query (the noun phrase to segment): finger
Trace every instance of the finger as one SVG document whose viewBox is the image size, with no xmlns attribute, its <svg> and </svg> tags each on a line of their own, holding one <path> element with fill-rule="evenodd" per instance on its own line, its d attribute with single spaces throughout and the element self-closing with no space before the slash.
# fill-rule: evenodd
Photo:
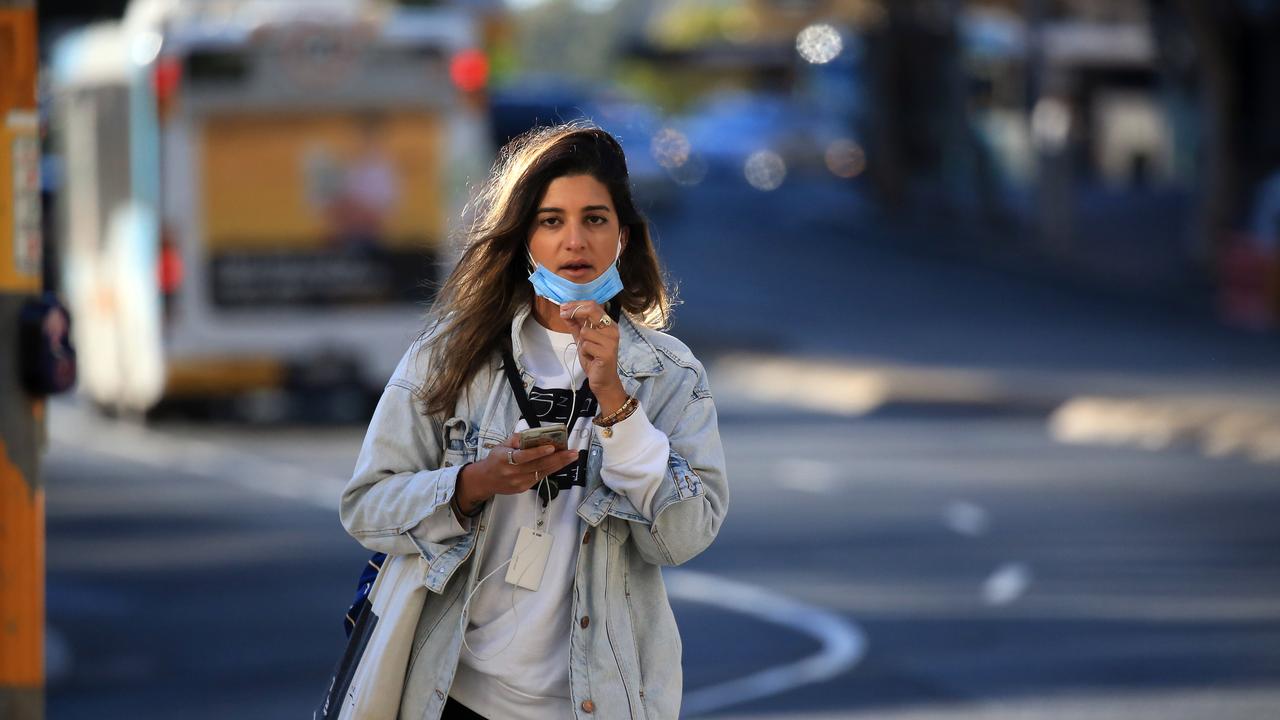
<svg viewBox="0 0 1280 720">
<path fill-rule="evenodd" d="M 511 470 L 515 470 L 516 466 L 512 464 L 515 459 L 515 454 L 522 451 L 504 445 L 493 448 L 489 457 L 496 464 L 497 472 L 500 476 L 504 476 Z"/>
<path fill-rule="evenodd" d="M 563 305 L 561 315 L 573 325 L 580 328 L 594 326 L 599 317 L 603 314 L 603 310 L 599 304 L 592 301 L 582 301 Z"/>
<path fill-rule="evenodd" d="M 582 339 L 615 344 L 619 343 L 619 334 L 615 325 L 607 327 L 585 328 L 579 332 Z"/>
<path fill-rule="evenodd" d="M 600 347 L 616 347 L 618 344 L 618 339 L 607 334 L 597 331 L 584 330 L 578 344 L 593 344 Z"/>
<path fill-rule="evenodd" d="M 563 304 L 560 311 L 561 317 L 572 324 L 580 326 L 590 321 L 593 315 L 592 308 L 593 303 L 589 301 L 580 301 Z"/>
<path fill-rule="evenodd" d="M 576 450 L 559 451 L 554 455 L 541 460 L 536 463 L 531 463 L 528 467 L 533 471 L 535 471 L 544 476 L 555 473 L 578 460 L 579 454 Z"/>
<path fill-rule="evenodd" d="M 587 340 L 585 340 L 579 344 L 580 350 L 588 354 L 592 360 L 613 357 L 617 351 L 616 346 L 612 347 L 604 343 Z"/>
<path fill-rule="evenodd" d="M 508 478 L 505 482 L 505 494 L 518 494 L 526 491 L 533 487 L 537 482 L 545 476 L 539 475 L 535 478 L 535 473 L 522 473 Z"/>
<path fill-rule="evenodd" d="M 507 486 L 512 490 L 517 492 L 527 490 L 534 487 L 569 463 L 553 464 L 535 468 L 526 467 L 522 472 L 510 476 L 506 481 Z"/>
<path fill-rule="evenodd" d="M 519 448 L 520 434 L 518 432 L 513 434 L 499 447 Z"/>
<path fill-rule="evenodd" d="M 599 315 L 603 310 L 599 304 L 590 300 L 584 300 L 580 301 L 575 301 L 570 309 L 571 315 L 574 308 L 578 308 L 578 312 L 577 317 L 581 318 L 590 319 Z"/>
<path fill-rule="evenodd" d="M 544 446 L 535 447 L 522 450 L 517 449 L 512 452 L 508 458 L 504 458 L 504 462 L 508 463 L 520 468 L 517 472 L 527 472 L 528 469 L 520 466 L 527 465 L 554 453 L 556 448 L 552 445 L 542 445 Z"/>
</svg>

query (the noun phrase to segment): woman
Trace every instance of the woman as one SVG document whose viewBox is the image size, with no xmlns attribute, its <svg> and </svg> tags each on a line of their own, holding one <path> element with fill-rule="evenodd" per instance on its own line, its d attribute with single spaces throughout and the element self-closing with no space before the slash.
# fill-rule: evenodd
<svg viewBox="0 0 1280 720">
<path fill-rule="evenodd" d="M 719 530 L 729 495 L 715 412 L 704 369 L 682 343 L 654 329 L 666 324 L 671 304 L 646 223 L 632 202 L 623 150 L 600 128 L 572 125 L 532 131 L 505 147 L 477 203 L 477 217 L 458 264 L 437 296 L 428 330 L 408 351 L 381 398 L 341 505 L 342 524 L 365 547 L 383 553 L 421 554 L 428 564 L 428 597 L 418 625 L 401 698 L 400 718 L 677 718 L 681 696 L 680 641 L 658 566 L 684 563 L 707 547 Z M 568 425 L 567 450 L 546 446 L 520 450 L 523 430 L 552 423 Z"/>
</svg>

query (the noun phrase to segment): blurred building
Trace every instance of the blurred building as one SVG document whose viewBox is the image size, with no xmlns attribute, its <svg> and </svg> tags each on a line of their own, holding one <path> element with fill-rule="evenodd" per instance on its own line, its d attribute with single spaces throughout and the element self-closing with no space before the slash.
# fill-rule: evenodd
<svg viewBox="0 0 1280 720">
<path fill-rule="evenodd" d="M 913 211 L 925 207 L 944 216 L 946 227 L 968 228 L 968 239 L 947 231 L 947 243 L 1018 248 L 1035 252 L 1053 269 L 1111 288 L 1205 307 L 1218 302 L 1230 320 L 1258 327 L 1274 326 L 1280 311 L 1274 222 L 1269 180 L 1280 166 L 1280 105 L 1271 91 L 1280 68 L 1280 2 L 1195 3 L 1158 0 L 981 0 L 944 2 L 905 0 L 884 4 L 885 18 L 867 31 L 874 101 L 868 127 L 870 173 L 876 192 L 887 207 Z"/>
</svg>

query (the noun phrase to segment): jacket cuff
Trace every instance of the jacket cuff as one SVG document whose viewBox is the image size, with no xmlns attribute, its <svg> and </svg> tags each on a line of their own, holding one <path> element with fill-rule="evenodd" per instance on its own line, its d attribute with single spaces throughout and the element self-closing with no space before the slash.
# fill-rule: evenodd
<svg viewBox="0 0 1280 720">
<path fill-rule="evenodd" d="M 602 480 L 611 489 L 626 496 L 637 510 L 648 518 L 652 518 L 652 501 L 663 481 L 670 449 L 670 442 L 667 436 L 653 425 L 640 405 L 628 418 L 611 426 L 612 433 L 607 438 L 597 426 L 597 435 L 603 450 L 601 473 Z"/>
</svg>

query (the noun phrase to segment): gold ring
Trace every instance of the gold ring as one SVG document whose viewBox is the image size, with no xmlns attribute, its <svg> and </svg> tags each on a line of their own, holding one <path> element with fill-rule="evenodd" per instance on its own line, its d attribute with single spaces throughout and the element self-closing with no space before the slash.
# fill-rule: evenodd
<svg viewBox="0 0 1280 720">
<path fill-rule="evenodd" d="M 601 320 L 599 322 L 600 327 L 607 327 L 613 324 L 611 319 L 607 314 L 602 316 Z"/>
<path fill-rule="evenodd" d="M 514 449 L 509 449 L 507 453 L 508 458 L 508 462 L 510 465 L 514 465 L 518 464 L 514 461 Z"/>
</svg>

